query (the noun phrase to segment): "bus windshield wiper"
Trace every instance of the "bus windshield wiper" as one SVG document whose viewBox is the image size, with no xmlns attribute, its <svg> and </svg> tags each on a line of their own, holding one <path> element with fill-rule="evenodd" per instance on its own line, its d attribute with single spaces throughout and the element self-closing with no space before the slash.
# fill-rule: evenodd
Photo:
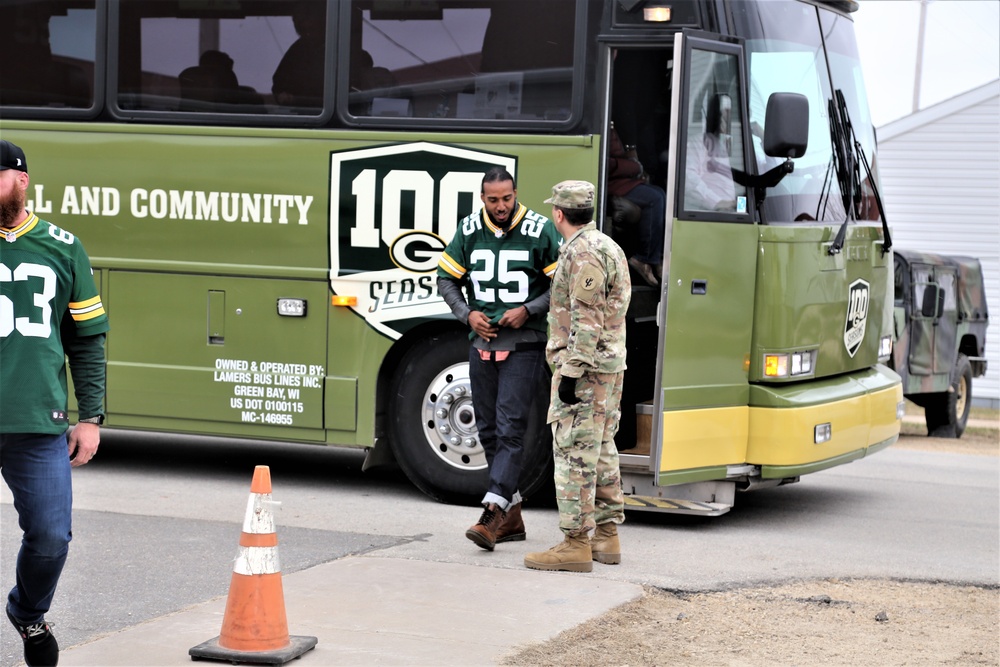
<svg viewBox="0 0 1000 667">
<path fill-rule="evenodd" d="M 838 88 L 834 94 L 834 99 L 829 100 L 829 110 L 833 150 L 832 159 L 841 193 L 845 211 L 845 219 L 828 251 L 831 255 L 841 252 L 845 240 L 847 224 L 851 218 L 859 219 L 862 201 L 862 184 L 860 176 L 860 166 L 864 167 L 867 179 L 875 198 L 883 228 L 884 240 L 882 246 L 883 255 L 889 252 L 892 246 L 891 238 L 884 212 L 879 191 L 863 149 L 854 132 L 845 98 L 842 91 Z"/>
</svg>

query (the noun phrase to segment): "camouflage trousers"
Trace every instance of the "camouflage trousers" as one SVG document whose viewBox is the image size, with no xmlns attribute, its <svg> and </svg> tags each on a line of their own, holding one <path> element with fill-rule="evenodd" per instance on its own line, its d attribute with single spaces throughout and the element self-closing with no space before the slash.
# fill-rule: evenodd
<svg viewBox="0 0 1000 667">
<path fill-rule="evenodd" d="M 564 405 L 558 398 L 557 390 L 561 376 L 557 371 L 552 380 L 552 402 L 548 420 L 552 422 L 556 496 L 560 517 L 560 530 L 571 536 L 586 534 L 598 524 L 612 522 L 619 524 L 624 521 L 623 503 L 618 452 L 613 439 L 619 428 L 623 373 L 599 374 L 586 373 L 577 382 L 577 394 L 583 401 L 573 406 Z"/>
</svg>

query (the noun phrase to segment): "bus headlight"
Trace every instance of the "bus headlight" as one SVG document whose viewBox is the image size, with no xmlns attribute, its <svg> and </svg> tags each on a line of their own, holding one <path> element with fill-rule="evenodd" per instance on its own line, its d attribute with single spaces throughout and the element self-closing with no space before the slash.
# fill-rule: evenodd
<svg viewBox="0 0 1000 667">
<path fill-rule="evenodd" d="M 770 378 L 778 378 L 804 376 L 811 375 L 814 371 L 814 360 L 815 350 L 805 350 L 788 353 L 765 353 L 764 358 L 764 376 Z"/>
<path fill-rule="evenodd" d="M 882 336 L 880 339 L 878 357 L 880 361 L 887 360 L 891 356 L 892 348 L 892 336 Z"/>
</svg>

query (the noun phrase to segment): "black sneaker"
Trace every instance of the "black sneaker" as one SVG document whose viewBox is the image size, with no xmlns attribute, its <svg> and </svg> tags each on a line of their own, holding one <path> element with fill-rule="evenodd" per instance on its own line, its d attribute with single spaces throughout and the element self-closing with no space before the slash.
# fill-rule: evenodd
<svg viewBox="0 0 1000 667">
<path fill-rule="evenodd" d="M 11 614 L 8 607 L 6 611 L 9 620 L 19 632 L 24 644 L 24 659 L 28 667 L 46 667 L 58 665 L 59 650 L 58 644 L 48 624 L 43 620 L 29 625 L 25 625 L 16 620 Z"/>
</svg>

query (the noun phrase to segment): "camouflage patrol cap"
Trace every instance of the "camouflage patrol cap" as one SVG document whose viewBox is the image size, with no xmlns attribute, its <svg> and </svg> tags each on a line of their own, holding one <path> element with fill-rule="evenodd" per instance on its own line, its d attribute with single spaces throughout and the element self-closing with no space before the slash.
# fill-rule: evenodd
<svg viewBox="0 0 1000 667">
<path fill-rule="evenodd" d="M 576 180 L 568 180 L 556 184 L 552 189 L 552 196 L 543 202 L 565 209 L 587 209 L 594 208 L 595 196 L 595 188 L 590 182 Z"/>
</svg>

